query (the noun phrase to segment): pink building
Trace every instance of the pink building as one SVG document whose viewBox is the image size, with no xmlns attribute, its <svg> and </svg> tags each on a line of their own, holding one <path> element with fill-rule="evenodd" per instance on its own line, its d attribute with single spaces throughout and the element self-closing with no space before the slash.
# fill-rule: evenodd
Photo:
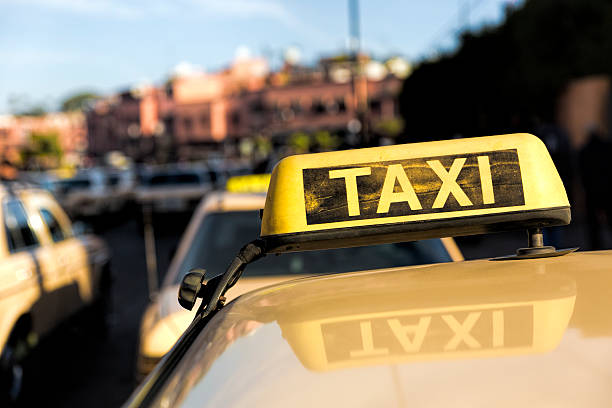
<svg viewBox="0 0 612 408">
<path fill-rule="evenodd" d="M 18 116 L 8 115 L 0 116 L 0 155 L 11 160 L 16 160 L 18 154 L 29 142 L 30 135 L 35 132 L 44 133 L 56 132 L 64 155 L 64 159 L 67 163 L 76 165 L 80 163 L 87 149 L 86 126 L 84 114 L 77 112 L 63 113 L 51 113 L 41 116 Z"/>
<path fill-rule="evenodd" d="M 150 154 L 153 149 L 156 138 L 165 135 L 173 107 L 173 103 L 164 88 L 144 87 L 138 89 L 134 89 L 97 101 L 91 110 L 87 112 L 87 134 L 90 154 L 99 158 L 111 151 L 122 151 L 133 157 Z"/>
<path fill-rule="evenodd" d="M 168 137 L 176 149 L 189 152 L 217 149 L 220 143 L 235 142 L 241 138 L 262 135 L 279 138 L 298 131 L 328 130 L 340 134 L 345 133 L 350 120 L 355 118 L 357 105 L 345 61 L 339 64 L 329 59 L 316 68 L 287 66 L 278 72 L 270 73 L 267 63 L 264 59 L 243 59 L 234 62 L 228 69 L 214 73 L 197 73 L 173 78 L 161 89 L 148 88 L 137 92 L 127 92 L 99 102 L 88 115 L 89 149 L 96 156 L 112 150 L 122 150 L 132 157 L 151 155 L 153 147 Z M 389 73 L 376 78 L 360 81 L 361 93 L 367 93 L 369 104 L 369 118 L 372 124 L 397 117 L 397 98 L 403 80 Z"/>
</svg>

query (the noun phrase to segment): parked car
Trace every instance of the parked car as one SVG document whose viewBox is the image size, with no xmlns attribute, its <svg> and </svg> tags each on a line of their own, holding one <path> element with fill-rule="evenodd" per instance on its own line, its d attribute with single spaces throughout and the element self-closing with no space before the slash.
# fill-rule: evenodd
<svg viewBox="0 0 612 408">
<path fill-rule="evenodd" d="M 99 168 L 95 168 L 81 171 L 71 178 L 57 179 L 52 184 L 51 190 L 59 202 L 68 214 L 73 218 L 98 216 L 107 211 L 110 204 L 109 190 L 106 181 L 105 175 L 103 170 Z"/>
<path fill-rule="evenodd" d="M 90 235 L 76 236 L 70 220 L 49 192 L 21 184 L 4 182 L 0 186 L 0 219 L 3 224 L 0 233 L 0 401 L 15 400 L 19 395 L 23 381 L 23 360 L 40 339 L 77 312 L 88 310 L 102 324 L 106 317 L 111 285 L 110 254 L 106 244 L 96 236 Z"/>
<path fill-rule="evenodd" d="M 147 308 L 142 318 L 137 365 L 137 378 L 142 379 L 169 350 L 193 319 L 195 311 L 189 312 L 180 307 L 176 300 L 179 284 L 190 269 L 205 265 L 209 277 L 222 274 L 228 258 L 238 251 L 247 237 L 256 236 L 260 227 L 259 211 L 264 207 L 265 193 L 270 175 L 237 176 L 228 180 L 227 186 L 230 191 L 212 193 L 201 203 L 192 218 L 182 238 L 159 292 Z M 253 265 L 228 297 L 228 301 L 239 295 L 263 286 L 300 277 L 365 269 L 370 269 L 463 260 L 462 255 L 451 237 L 417 242 L 381 245 L 361 248 L 346 248 L 327 251 L 316 251 L 292 254 L 281 257 L 271 257 Z"/>
<path fill-rule="evenodd" d="M 122 170 L 116 169 L 106 169 L 104 176 L 106 188 L 106 193 L 108 205 L 106 210 L 111 213 L 114 213 L 120 211 L 125 208 L 133 197 L 134 190 L 136 186 L 136 177 L 135 172 L 131 169 L 126 169 Z"/>
<path fill-rule="evenodd" d="M 180 167 L 158 167 L 142 171 L 139 184 L 134 193 L 134 198 L 137 203 L 143 206 L 150 206 L 153 212 L 160 213 L 185 212 L 194 209 L 202 198 L 213 189 L 213 181 L 210 170 L 203 167 Z"/>
</svg>

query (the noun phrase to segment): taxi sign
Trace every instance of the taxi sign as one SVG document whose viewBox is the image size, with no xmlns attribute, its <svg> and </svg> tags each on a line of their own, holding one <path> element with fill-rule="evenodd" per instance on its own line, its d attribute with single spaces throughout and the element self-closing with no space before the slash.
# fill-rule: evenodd
<svg viewBox="0 0 612 408">
<path fill-rule="evenodd" d="M 279 252 L 361 245 L 493 232 L 511 229 L 542 227 L 568 224 L 571 218 L 569 202 L 562 182 L 544 144 L 535 136 L 528 134 L 506 135 L 400 145 L 292 156 L 282 160 L 273 170 L 264 211 L 261 232 L 268 252 Z"/>
<path fill-rule="evenodd" d="M 226 183 L 226 191 L 234 193 L 264 193 L 267 191 L 270 180 L 270 174 L 255 174 L 251 175 L 235 176 L 228 179 Z"/>
</svg>

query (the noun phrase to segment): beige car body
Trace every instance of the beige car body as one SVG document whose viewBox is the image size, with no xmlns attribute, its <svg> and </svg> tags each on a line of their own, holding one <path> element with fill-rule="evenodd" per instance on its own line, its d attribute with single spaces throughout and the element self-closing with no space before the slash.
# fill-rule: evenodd
<svg viewBox="0 0 612 408">
<path fill-rule="evenodd" d="M 0 187 L 0 201 L 3 203 L 12 197 L 20 199 L 28 216 L 29 224 L 39 242 L 38 245 L 10 253 L 4 223 L 4 205 L 0 205 L 0 219 L 4 225 L 0 229 L 0 351 L 3 349 L 12 332 L 19 325 L 24 324 L 28 327 L 19 327 L 26 330 L 32 344 L 68 317 L 96 300 L 99 294 L 102 275 L 109 272 L 108 267 L 110 255 L 106 245 L 99 239 L 93 236 L 74 237 L 71 222 L 54 198 L 46 191 L 28 188 L 15 188 L 11 194 L 5 187 Z M 66 238 L 55 243 L 39 211 L 42 208 L 48 209 L 57 220 Z"/>
<path fill-rule="evenodd" d="M 402 406 L 520 407 L 536 406 L 608 407 L 612 405 L 612 390 L 609 385 L 612 374 L 612 289 L 612 251 L 574 253 L 550 258 L 500 261 L 482 260 L 350 273 L 290 281 L 254 291 L 235 300 L 214 316 L 198 335 L 150 405 L 166 407 L 221 407 Z"/>
<path fill-rule="evenodd" d="M 152 370 L 155 365 L 171 348 L 193 319 L 197 309 L 197 304 L 192 311 L 187 311 L 180 306 L 177 300 L 178 286 L 174 283 L 182 260 L 185 256 L 203 218 L 210 212 L 241 211 L 257 210 L 263 208 L 265 201 L 265 194 L 247 194 L 219 192 L 212 194 L 203 201 L 196 211 L 182 238 L 159 293 L 146 309 L 141 322 L 137 366 L 137 377 L 142 378 Z M 238 283 L 228 294 L 228 301 L 253 290 L 280 282 L 295 279 L 296 275 L 287 274 L 286 276 L 244 277 Z M 463 260 L 462 255 L 455 242 L 452 238 L 443 238 L 442 243 L 453 261 Z"/>
</svg>

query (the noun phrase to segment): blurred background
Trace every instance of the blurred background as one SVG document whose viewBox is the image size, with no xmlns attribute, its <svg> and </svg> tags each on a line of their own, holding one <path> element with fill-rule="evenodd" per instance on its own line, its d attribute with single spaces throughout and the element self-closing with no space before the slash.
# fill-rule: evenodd
<svg viewBox="0 0 612 408">
<path fill-rule="evenodd" d="M 547 243 L 558 247 L 579 246 L 583 249 L 612 248 L 612 170 L 611 105 L 612 43 L 612 0 L 447 0 L 434 2 L 372 1 L 181 0 L 176 2 L 99 0 L 0 0 L 0 174 L 4 184 L 15 180 L 50 191 L 79 228 L 104 238 L 112 253 L 113 294 L 108 336 L 98 337 L 76 322 L 57 328 L 37 346 L 29 362 L 35 369 L 25 385 L 25 405 L 43 400 L 50 406 L 111 406 L 123 403 L 137 384 L 134 375 L 139 321 L 157 282 L 162 280 L 181 236 L 198 202 L 213 190 L 223 190 L 230 176 L 270 172 L 277 160 L 292 154 L 519 132 L 534 133 L 546 143 L 566 187 L 572 206 L 572 225 L 546 232 Z M 508 254 L 526 243 L 522 233 L 505 233 L 487 237 L 462 237 L 456 240 L 466 259 Z"/>
</svg>

